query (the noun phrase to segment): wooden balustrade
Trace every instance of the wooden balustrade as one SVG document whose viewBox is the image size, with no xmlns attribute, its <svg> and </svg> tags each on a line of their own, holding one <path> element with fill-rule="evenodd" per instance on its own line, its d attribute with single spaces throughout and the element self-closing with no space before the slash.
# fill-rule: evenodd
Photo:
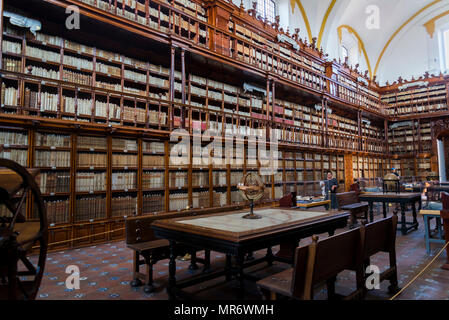
<svg viewBox="0 0 449 320">
<path fill-rule="evenodd" d="M 132 12 L 125 9 L 120 0 L 70 0 L 70 2 L 77 3 L 82 2 L 95 6 L 104 11 L 118 15 L 166 34 L 170 34 L 174 37 L 178 37 L 217 54 L 242 62 L 250 66 L 277 76 L 318 92 L 326 93 L 333 97 L 348 103 L 365 108 L 384 115 L 383 105 L 379 100 L 368 95 L 361 89 L 350 88 L 327 77 L 323 74 L 301 65 L 292 60 L 280 56 L 278 52 L 271 51 L 258 44 L 249 41 L 237 35 L 209 24 L 206 19 L 197 13 L 194 15 L 183 12 L 170 3 L 161 2 L 156 0 L 134 1 L 135 5 Z"/>
</svg>

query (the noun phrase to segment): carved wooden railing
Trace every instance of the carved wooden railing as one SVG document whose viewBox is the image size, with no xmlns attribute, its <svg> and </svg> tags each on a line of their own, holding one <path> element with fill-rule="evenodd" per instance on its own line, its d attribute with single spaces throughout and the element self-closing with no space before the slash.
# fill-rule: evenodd
<svg viewBox="0 0 449 320">
<path fill-rule="evenodd" d="M 219 55 L 242 62 L 246 65 L 270 74 L 312 90 L 328 94 L 346 103 L 362 106 L 366 109 L 384 115 L 382 104 L 379 100 L 366 94 L 363 90 L 350 88 L 333 80 L 328 78 L 323 74 L 289 59 L 281 57 L 274 51 L 270 51 L 265 47 L 249 41 L 237 35 L 218 28 L 206 22 L 204 18 L 200 19 L 198 14 L 194 15 L 188 14 L 174 7 L 171 3 L 153 0 L 125 1 L 134 4 L 130 7 L 122 5 L 122 0 L 67 0 L 67 2 L 78 4 L 83 3 L 115 15 L 118 15 L 132 21 L 182 40 L 186 40 L 197 46 Z"/>
</svg>

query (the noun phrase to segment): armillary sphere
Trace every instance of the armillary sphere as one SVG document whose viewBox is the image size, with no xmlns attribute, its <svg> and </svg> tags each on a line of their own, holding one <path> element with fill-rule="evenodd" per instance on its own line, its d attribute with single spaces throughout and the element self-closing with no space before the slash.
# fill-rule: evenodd
<svg viewBox="0 0 449 320">
<path fill-rule="evenodd" d="M 48 235 L 48 230 L 46 212 L 39 188 L 36 183 L 34 177 L 38 170 L 28 170 L 13 161 L 5 159 L 0 159 L 0 299 L 21 300 L 32 300 L 36 297 L 42 278 L 46 259 Z M 39 254 L 31 260 L 27 257 L 35 246 L 39 246 Z M 27 206 L 33 208 L 32 219 L 26 219 Z"/>
<path fill-rule="evenodd" d="M 242 217 L 245 219 L 258 219 L 262 218 L 261 216 L 254 214 L 254 201 L 257 201 L 263 197 L 264 193 L 265 186 L 260 176 L 255 173 L 251 172 L 243 176 L 240 182 L 237 187 L 240 193 L 244 200 L 250 200 L 250 213 Z"/>
</svg>

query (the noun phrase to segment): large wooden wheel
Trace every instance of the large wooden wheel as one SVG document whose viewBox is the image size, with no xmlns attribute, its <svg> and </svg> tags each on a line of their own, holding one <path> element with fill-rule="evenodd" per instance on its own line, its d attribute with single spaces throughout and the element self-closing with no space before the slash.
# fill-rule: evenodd
<svg viewBox="0 0 449 320">
<path fill-rule="evenodd" d="M 13 161 L 5 159 L 0 159 L 0 279 L 0 299 L 21 300 L 33 300 L 36 296 L 42 279 L 45 263 L 47 250 L 48 230 L 46 213 L 40 190 L 35 181 L 34 176 L 39 172 L 35 170 L 28 170 Z M 37 257 L 33 257 L 34 264 L 28 257 L 34 247 L 39 244 L 39 253 Z M 34 214 L 31 219 L 26 219 L 26 206 L 32 204 Z"/>
</svg>

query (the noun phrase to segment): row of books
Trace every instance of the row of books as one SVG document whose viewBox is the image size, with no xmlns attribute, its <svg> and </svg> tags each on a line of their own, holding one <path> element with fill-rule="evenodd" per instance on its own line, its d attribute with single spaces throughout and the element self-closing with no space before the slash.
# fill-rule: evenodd
<svg viewBox="0 0 449 320">
<path fill-rule="evenodd" d="M 0 150 L 0 158 L 3 158 L 12 160 L 18 163 L 23 166 L 27 167 L 27 157 L 28 153 L 27 150 L 11 149 L 2 149 L 4 150 Z"/>
<path fill-rule="evenodd" d="M 4 145 L 2 146 L 9 145 L 14 145 L 27 146 L 28 144 L 28 137 L 27 133 L 23 132 L 15 131 L 0 130 L 0 145 Z"/>
<path fill-rule="evenodd" d="M 2 58 L 3 68 L 8 71 L 15 72 L 22 72 L 22 64 L 20 60 L 12 59 L 8 58 Z"/>
<path fill-rule="evenodd" d="M 111 176 L 112 190 L 118 190 L 135 189 L 137 186 L 137 173 L 135 172 L 113 172 Z"/>
<path fill-rule="evenodd" d="M 230 184 L 233 185 L 237 185 L 239 183 L 243 176 L 243 172 L 239 172 L 231 171 L 230 176 Z"/>
<path fill-rule="evenodd" d="M 170 205 L 170 211 L 184 210 L 188 208 L 189 208 L 188 194 L 186 193 L 171 193 L 169 197 L 170 201 L 169 203 Z M 209 202 L 207 205 L 208 206 Z"/>
<path fill-rule="evenodd" d="M 70 151 L 52 151 L 40 150 L 36 150 L 35 155 L 35 167 L 71 167 L 70 160 Z"/>
<path fill-rule="evenodd" d="M 112 139 L 112 146 L 113 150 L 133 151 L 137 151 L 138 149 L 137 141 L 136 140 L 124 139 Z"/>
<path fill-rule="evenodd" d="M 106 167 L 107 165 L 107 154 L 103 153 L 79 152 L 77 156 L 77 166 L 80 167 Z M 106 148 L 106 145 L 102 146 Z"/>
<path fill-rule="evenodd" d="M 64 81 L 81 84 L 82 85 L 91 86 L 92 84 L 92 76 L 76 72 L 74 72 L 67 70 L 63 70 L 63 76 L 62 80 Z"/>
<path fill-rule="evenodd" d="M 25 89 L 25 107 L 32 109 L 38 109 L 41 111 L 58 111 L 59 94 L 52 94 L 48 92 L 42 92 L 38 93 Z"/>
<path fill-rule="evenodd" d="M 106 198 L 103 196 L 90 196 L 88 197 L 81 197 L 76 199 L 75 212 L 74 219 L 76 222 L 81 221 L 85 221 L 101 219 L 106 219 Z"/>
<path fill-rule="evenodd" d="M 227 193 L 228 192 L 224 191 L 219 192 L 214 190 L 213 193 L 213 202 L 212 206 L 215 207 L 221 207 L 227 205 Z"/>
<path fill-rule="evenodd" d="M 60 63 L 61 59 L 60 54 L 52 51 L 47 50 L 43 50 L 39 48 L 33 47 L 26 45 L 25 49 L 26 51 L 26 55 L 32 57 L 40 59 L 44 61 L 44 62 L 49 61 L 57 63 Z"/>
<path fill-rule="evenodd" d="M 122 197 L 113 197 L 111 201 L 111 216 L 114 217 L 132 216 L 137 214 L 137 197 L 128 196 L 124 196 Z"/>
<path fill-rule="evenodd" d="M 137 167 L 138 163 L 137 159 L 137 155 L 131 154 L 118 154 L 114 153 L 112 156 L 112 166 L 115 167 Z"/>
<path fill-rule="evenodd" d="M 184 171 L 177 171 L 173 172 L 170 172 L 169 177 L 169 186 L 172 187 L 178 187 L 182 188 L 183 187 L 187 187 L 188 183 L 188 172 Z"/>
<path fill-rule="evenodd" d="M 205 208 L 210 207 L 209 192 L 207 191 L 204 191 L 200 192 L 192 192 L 192 207 L 195 208 Z M 171 194 L 170 197 L 170 206 L 171 206 L 172 196 Z M 171 211 L 173 209 L 170 207 Z"/>
<path fill-rule="evenodd" d="M 40 146 L 61 147 L 70 147 L 70 145 L 71 137 L 68 135 L 64 135 L 48 133 L 43 133 L 37 132 L 35 138 L 35 139 L 36 146 Z"/>
<path fill-rule="evenodd" d="M 58 193 L 68 193 L 70 188 L 70 172 L 47 172 L 43 171 L 45 172 L 41 172 L 36 180 L 40 188 L 41 192 L 45 194 Z"/>
<path fill-rule="evenodd" d="M 3 52 L 8 52 L 16 54 L 21 54 L 21 44 L 16 42 L 12 42 L 7 40 L 3 40 L 2 42 L 2 46 Z"/>
<path fill-rule="evenodd" d="M 76 176 L 76 192 L 97 191 L 104 191 L 106 188 L 106 172 L 78 172 Z"/>
<path fill-rule="evenodd" d="M 163 171 L 149 172 L 145 171 L 142 175 L 142 188 L 146 189 L 153 188 L 163 188 L 165 184 L 165 172 Z"/>
<path fill-rule="evenodd" d="M 77 139 L 77 147 L 79 148 L 100 149 L 106 149 L 107 147 L 107 139 L 103 137 L 89 136 L 78 136 Z"/>
<path fill-rule="evenodd" d="M 143 209 L 142 207 L 143 214 L 152 214 L 156 212 L 160 212 L 165 211 L 165 205 L 164 196 L 159 194 L 144 194 L 143 197 Z"/>
<path fill-rule="evenodd" d="M 41 77 L 53 79 L 58 80 L 60 79 L 60 73 L 58 69 L 58 71 L 45 69 L 45 68 L 35 66 L 31 66 L 31 73 L 32 75 Z"/>
<path fill-rule="evenodd" d="M 97 62 L 95 66 L 96 67 L 96 71 L 106 74 L 111 75 L 118 77 L 121 77 L 121 69 L 114 66 L 109 65 L 99 62 Z"/>
<path fill-rule="evenodd" d="M 13 106 L 17 106 L 18 104 L 18 91 L 16 88 L 12 87 L 6 87 L 5 83 L 2 83 L 1 92 L 1 102 L 2 106 L 4 105 Z"/>
<path fill-rule="evenodd" d="M 69 210 L 70 206 L 68 198 L 67 200 L 58 200 L 44 201 L 46 207 L 47 219 L 49 224 L 54 224 L 65 223 L 69 222 Z"/>
<path fill-rule="evenodd" d="M 241 193 L 239 191 L 235 190 L 236 191 L 231 191 L 231 203 L 236 204 L 234 203 L 239 203 L 244 202 L 244 198 L 243 200 Z"/>
<path fill-rule="evenodd" d="M 142 146 L 142 150 L 145 152 L 164 153 L 165 153 L 165 144 L 162 142 L 151 142 L 143 141 Z"/>
<path fill-rule="evenodd" d="M 212 172 L 214 184 L 217 185 L 227 185 L 227 172 L 225 171 L 214 171 Z M 231 174 L 232 176 L 232 171 Z"/>
<path fill-rule="evenodd" d="M 65 65 L 69 65 L 78 69 L 82 69 L 93 70 L 93 62 L 88 60 L 72 56 L 68 55 L 64 55 L 63 58 L 63 62 Z"/>
<path fill-rule="evenodd" d="M 165 161 L 165 157 L 163 156 L 156 156 L 144 155 L 142 161 L 143 168 L 144 167 L 149 167 L 160 166 L 164 166 Z"/>
<path fill-rule="evenodd" d="M 208 186 L 209 184 L 209 172 L 207 171 L 205 172 L 193 172 L 192 177 L 192 186 Z"/>
</svg>

